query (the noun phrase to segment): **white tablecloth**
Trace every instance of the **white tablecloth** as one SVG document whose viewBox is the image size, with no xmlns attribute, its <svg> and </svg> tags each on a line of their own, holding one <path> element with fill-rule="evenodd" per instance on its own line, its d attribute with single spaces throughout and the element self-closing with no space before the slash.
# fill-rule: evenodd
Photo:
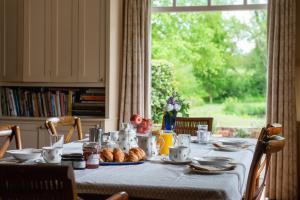
<svg viewBox="0 0 300 200">
<path fill-rule="evenodd" d="M 154 199 L 211 199 L 215 200 L 220 199 L 229 199 L 236 200 L 241 199 L 246 187 L 248 173 L 253 155 L 254 146 L 248 149 L 237 152 L 228 152 L 216 151 L 209 145 L 191 144 L 191 157 L 212 156 L 225 156 L 233 158 L 234 162 L 238 163 L 236 169 L 230 172 L 224 174 L 214 175 L 202 175 L 189 173 L 186 166 L 182 166 L 148 162 L 140 165 L 122 166 L 101 166 L 97 169 L 74 170 L 78 191 L 80 193 L 103 194 L 110 194 L 122 191 L 128 192 L 131 197 L 138 197 Z M 79 152 L 83 143 L 72 143 L 64 145 L 64 153 Z M 249 143 L 255 144 L 257 140 L 247 139 Z"/>
</svg>

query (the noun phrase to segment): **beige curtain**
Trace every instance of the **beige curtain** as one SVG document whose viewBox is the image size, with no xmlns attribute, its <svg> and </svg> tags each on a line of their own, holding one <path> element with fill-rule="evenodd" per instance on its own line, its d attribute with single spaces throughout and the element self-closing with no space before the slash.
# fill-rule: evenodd
<svg viewBox="0 0 300 200">
<path fill-rule="evenodd" d="M 150 76 L 149 55 L 150 49 L 149 45 L 150 37 L 150 0 L 124 0 L 124 16 L 123 61 L 123 66 L 121 92 L 120 118 L 120 122 L 127 122 L 132 114 L 138 113 L 148 118 L 150 117 Z"/>
<path fill-rule="evenodd" d="M 271 168 L 267 190 L 267 195 L 272 199 L 279 199 L 290 200 L 298 199 L 298 190 L 297 179 L 298 175 L 297 168 L 297 147 L 296 118 L 295 80 L 295 24 L 296 7 L 295 0 L 269 0 L 268 11 L 269 16 L 268 27 L 269 56 L 268 77 L 268 104 L 267 119 L 268 123 L 277 122 L 283 125 L 283 135 L 286 139 L 286 144 L 284 150 L 273 157 L 271 163 Z"/>
</svg>

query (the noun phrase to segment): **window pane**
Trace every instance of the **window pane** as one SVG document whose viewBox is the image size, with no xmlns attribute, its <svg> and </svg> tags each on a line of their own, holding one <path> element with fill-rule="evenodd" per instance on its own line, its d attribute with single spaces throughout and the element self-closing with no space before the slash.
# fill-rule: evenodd
<svg viewBox="0 0 300 200">
<path fill-rule="evenodd" d="M 152 7 L 169 7 L 173 5 L 173 0 L 152 0 Z"/>
<path fill-rule="evenodd" d="M 239 5 L 243 4 L 243 0 L 212 0 L 212 5 Z"/>
<path fill-rule="evenodd" d="M 208 1 L 206 0 L 177 0 L 176 3 L 177 6 L 201 6 L 208 5 Z"/>
<path fill-rule="evenodd" d="M 248 0 L 248 4 L 267 4 L 267 0 Z"/>
</svg>

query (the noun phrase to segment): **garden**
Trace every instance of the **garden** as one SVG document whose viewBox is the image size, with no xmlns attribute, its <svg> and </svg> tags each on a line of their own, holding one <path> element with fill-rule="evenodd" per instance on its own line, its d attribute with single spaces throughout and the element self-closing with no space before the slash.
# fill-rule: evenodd
<svg viewBox="0 0 300 200">
<path fill-rule="evenodd" d="M 157 13 L 152 15 L 152 118 L 155 123 L 160 124 L 162 120 L 166 100 L 175 93 L 177 101 L 182 106 L 178 115 L 193 117 L 214 117 L 214 133 L 225 136 L 254 137 L 260 128 L 265 125 L 266 101 L 266 64 L 267 60 L 266 21 L 266 11 L 238 11 L 243 12 L 243 18 L 237 18 L 235 13 L 227 12 L 183 13 Z"/>
</svg>

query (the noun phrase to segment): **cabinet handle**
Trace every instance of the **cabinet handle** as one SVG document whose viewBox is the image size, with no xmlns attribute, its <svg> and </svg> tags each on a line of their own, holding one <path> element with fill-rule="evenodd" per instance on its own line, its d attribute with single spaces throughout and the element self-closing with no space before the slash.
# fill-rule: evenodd
<svg viewBox="0 0 300 200">
<path fill-rule="evenodd" d="M 104 80 L 105 79 L 101 78 L 100 77 L 99 82 L 103 82 Z"/>
</svg>

